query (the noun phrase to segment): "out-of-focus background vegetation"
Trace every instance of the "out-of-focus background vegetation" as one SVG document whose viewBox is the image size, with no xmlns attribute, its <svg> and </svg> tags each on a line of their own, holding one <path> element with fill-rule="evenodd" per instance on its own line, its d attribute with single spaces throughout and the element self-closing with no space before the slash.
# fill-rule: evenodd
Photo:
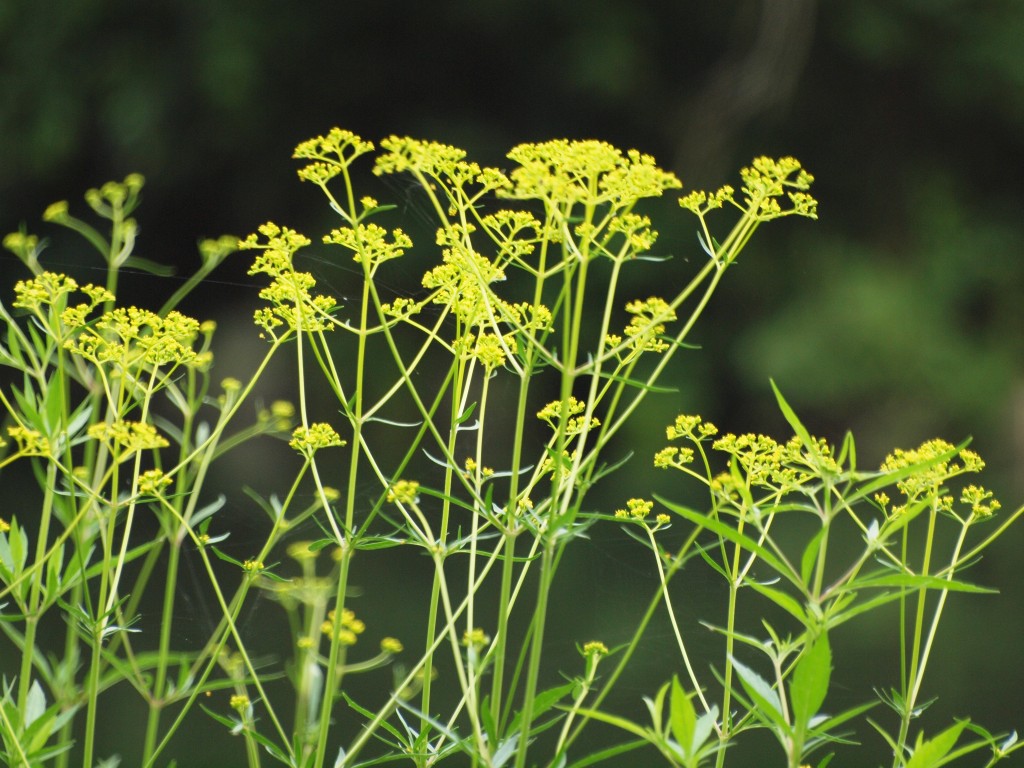
<svg viewBox="0 0 1024 768">
<path fill-rule="evenodd" d="M 758 154 L 795 154 L 816 175 L 821 221 L 787 220 L 763 228 L 691 338 L 701 344 L 671 374 L 680 392 L 650 403 L 632 435 L 640 451 L 627 477 L 599 489 L 610 510 L 651 483 L 677 499 L 689 493 L 641 470 L 664 425 L 678 412 L 701 412 L 725 429 L 788 435 L 767 387 L 772 376 L 813 432 L 837 439 L 852 428 L 862 465 L 875 465 L 894 447 L 912 447 L 934 435 L 957 441 L 969 436 L 990 467 L 988 480 L 1009 510 L 1024 498 L 1024 8 L 1018 0 L 862 0 L 856 3 L 768 0 L 669 3 L 651 0 L 443 0 L 439 2 L 352 2 L 256 0 L 4 0 L 0 5 L 0 221 L 6 233 L 26 221 L 30 230 L 54 236 L 53 267 L 84 269 L 38 216 L 55 199 L 78 201 L 85 188 L 138 171 L 147 177 L 139 255 L 194 268 L 197 238 L 247 233 L 269 218 L 317 235 L 331 217 L 316 190 L 298 185 L 289 151 L 299 141 L 338 125 L 374 140 L 395 132 L 463 146 L 481 163 L 503 165 L 504 152 L 516 143 L 557 137 L 598 138 L 651 153 L 693 189 L 735 181 L 737 169 Z M 1024 727 L 1019 637 L 1024 636 L 1024 590 L 1019 554 L 1024 538 L 1019 530 L 974 568 L 973 580 L 1002 585 L 1002 596 L 953 600 L 932 671 L 937 727 L 967 713 L 994 730 Z M 571 619 L 590 634 L 652 586 L 645 566 L 609 543 L 596 542 L 577 564 L 583 593 L 591 572 L 620 568 L 622 589 L 580 598 L 591 615 Z M 839 678 L 880 687 L 890 684 L 896 638 L 868 632 L 841 640 Z M 186 307 L 198 316 L 245 320 L 255 300 L 245 278 L 246 258 L 240 255 L 215 276 L 221 281 Z M 650 208 L 681 282 L 701 257 L 691 222 L 670 201 Z M 155 305 L 170 293 L 170 282 L 141 276 L 121 290 L 149 293 Z M 419 199 L 400 186 L 374 193 L 414 216 Z M 5 254 L 0 266 L 6 287 L 21 275 L 19 262 Z M 344 293 L 347 272 L 322 264 L 322 277 Z M 244 374 L 244 359 L 225 357 L 223 375 Z M 227 327 L 224 337 L 250 340 L 254 332 Z M 655 289 L 638 274 L 636 293 Z M 653 692 L 639 683 L 626 697 Z"/>
</svg>

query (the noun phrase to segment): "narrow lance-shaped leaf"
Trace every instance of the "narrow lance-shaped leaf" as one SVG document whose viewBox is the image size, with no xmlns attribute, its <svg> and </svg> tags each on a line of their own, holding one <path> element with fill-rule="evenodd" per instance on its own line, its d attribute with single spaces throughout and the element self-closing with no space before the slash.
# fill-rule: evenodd
<svg viewBox="0 0 1024 768">
<path fill-rule="evenodd" d="M 782 714 L 781 704 L 778 693 L 762 678 L 755 672 L 734 658 L 730 658 L 744 689 L 756 708 L 755 713 L 759 715 L 764 719 L 789 731 L 789 727 Z"/>
<path fill-rule="evenodd" d="M 697 719 L 695 710 L 689 696 L 685 693 L 679 681 L 677 676 L 673 676 L 670 699 L 670 726 L 674 737 L 687 757 L 691 757 L 694 748 L 693 739 Z"/>
<path fill-rule="evenodd" d="M 918 739 L 910 759 L 906 764 L 906 768 L 937 768 L 946 762 L 945 758 L 954 746 L 968 722 L 964 721 L 956 724 L 929 740 L 925 741 L 922 734 L 918 734 Z"/>
<path fill-rule="evenodd" d="M 790 684 L 790 699 L 795 724 L 799 727 L 806 726 L 822 706 L 829 686 L 832 660 L 830 647 L 827 634 L 823 632 L 804 652 L 797 663 Z"/>
</svg>

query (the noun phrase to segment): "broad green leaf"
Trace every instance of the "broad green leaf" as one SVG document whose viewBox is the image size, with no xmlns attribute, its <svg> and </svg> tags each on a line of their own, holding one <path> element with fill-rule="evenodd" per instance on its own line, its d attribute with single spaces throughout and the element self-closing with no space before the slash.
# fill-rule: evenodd
<svg viewBox="0 0 1024 768">
<path fill-rule="evenodd" d="M 832 660 L 830 647 L 827 634 L 823 632 L 803 653 L 797 663 L 790 684 L 790 699 L 794 720 L 798 728 L 806 725 L 819 710 L 824 701 L 829 686 Z"/>
<path fill-rule="evenodd" d="M 676 676 L 673 676 L 671 685 L 670 704 L 670 726 L 674 737 L 687 757 L 691 757 L 695 748 L 694 741 L 694 736 L 697 718 L 695 710 L 689 696 L 685 693 Z"/>
<path fill-rule="evenodd" d="M 967 723 L 960 721 L 928 741 L 923 741 L 923 734 L 919 734 L 916 745 L 910 758 L 906 764 L 905 768 L 937 768 L 946 762 L 945 758 L 952 749 Z"/>
<path fill-rule="evenodd" d="M 717 705 L 713 705 L 710 710 L 700 717 L 696 723 L 694 735 L 694 751 L 701 748 L 712 734 L 719 712 Z"/>
<path fill-rule="evenodd" d="M 778 606 L 785 610 L 802 623 L 806 623 L 807 619 L 807 614 L 803 607 L 796 599 L 782 591 L 766 585 L 764 585 L 752 580 L 747 580 L 746 584 L 756 591 L 768 598 Z"/>
<path fill-rule="evenodd" d="M 46 711 L 46 702 L 45 695 L 38 681 L 34 680 L 30 688 L 25 711 L 23 715 L 23 723 L 25 727 L 29 726 L 39 718 Z"/>
<path fill-rule="evenodd" d="M 730 657 L 743 687 L 755 706 L 755 714 L 789 732 L 790 728 L 783 717 L 778 693 L 762 678 L 755 672 L 734 658 Z"/>
<path fill-rule="evenodd" d="M 568 684 L 548 689 L 537 694 L 534 699 L 533 712 L 535 717 L 538 717 L 549 710 L 562 699 L 571 694 L 575 686 L 574 682 Z"/>
</svg>

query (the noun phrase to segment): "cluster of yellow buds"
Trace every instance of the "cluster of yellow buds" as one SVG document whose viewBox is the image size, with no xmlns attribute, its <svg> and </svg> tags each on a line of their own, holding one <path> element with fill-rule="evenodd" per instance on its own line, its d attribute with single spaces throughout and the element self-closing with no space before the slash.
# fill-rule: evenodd
<svg viewBox="0 0 1024 768">
<path fill-rule="evenodd" d="M 342 645 L 350 646 L 356 643 L 359 635 L 366 631 L 364 622 L 356 618 L 354 611 L 344 608 L 339 619 L 335 610 L 330 611 L 326 620 L 321 624 L 321 633 L 330 636 L 335 636 Z"/>
</svg>

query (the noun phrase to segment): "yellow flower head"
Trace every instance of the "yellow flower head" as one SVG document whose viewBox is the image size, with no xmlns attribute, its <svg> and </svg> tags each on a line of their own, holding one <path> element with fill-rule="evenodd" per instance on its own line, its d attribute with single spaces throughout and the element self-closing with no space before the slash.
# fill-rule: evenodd
<svg viewBox="0 0 1024 768">
<path fill-rule="evenodd" d="M 393 483 L 387 494 L 387 501 L 391 503 L 408 504 L 413 504 L 417 502 L 419 483 L 416 481 L 404 480 L 398 480 Z"/>
<path fill-rule="evenodd" d="M 294 430 L 292 438 L 289 442 L 290 447 L 302 454 L 308 456 L 323 448 L 344 446 L 346 443 L 330 425 L 325 423 L 315 423 L 307 427 L 300 426 Z"/>
</svg>

